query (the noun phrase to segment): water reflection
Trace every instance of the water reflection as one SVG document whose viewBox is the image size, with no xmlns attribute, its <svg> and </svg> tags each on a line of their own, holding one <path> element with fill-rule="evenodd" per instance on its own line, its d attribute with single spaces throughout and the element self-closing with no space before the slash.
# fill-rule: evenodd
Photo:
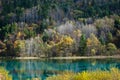
<svg viewBox="0 0 120 80">
<path fill-rule="evenodd" d="M 24 80 L 34 78 L 42 78 L 42 80 L 43 80 L 47 77 L 54 74 L 57 74 L 63 71 L 67 70 L 76 72 L 80 72 L 84 70 L 90 70 L 90 71 L 98 69 L 105 70 L 109 70 L 111 66 L 112 67 L 116 67 L 120 68 L 120 59 L 116 60 L 117 59 L 105 59 L 107 60 L 103 59 L 99 60 L 95 59 L 88 60 L 84 59 L 86 60 L 82 59 L 84 60 L 0 60 L 0 66 L 5 67 L 13 77 L 13 80 Z"/>
</svg>

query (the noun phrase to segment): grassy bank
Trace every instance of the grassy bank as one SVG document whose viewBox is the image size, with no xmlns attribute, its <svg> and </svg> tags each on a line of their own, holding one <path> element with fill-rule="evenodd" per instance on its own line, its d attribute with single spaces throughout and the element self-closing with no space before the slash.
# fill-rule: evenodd
<svg viewBox="0 0 120 80">
<path fill-rule="evenodd" d="M 109 71 L 103 71 L 99 70 L 90 72 L 88 71 L 84 71 L 80 73 L 76 73 L 78 74 L 71 72 L 65 72 L 61 74 L 54 76 L 49 77 L 45 80 L 120 80 L 120 70 L 119 70 L 115 68 L 111 68 L 111 70 Z"/>
</svg>

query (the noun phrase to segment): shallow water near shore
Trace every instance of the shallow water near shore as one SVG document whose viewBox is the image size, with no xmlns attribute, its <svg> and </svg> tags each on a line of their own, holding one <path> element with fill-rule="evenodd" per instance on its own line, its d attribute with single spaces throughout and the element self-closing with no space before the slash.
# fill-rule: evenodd
<svg viewBox="0 0 120 80">
<path fill-rule="evenodd" d="M 21 60 L 23 59 L 15 60 L 17 59 L 11 60 L 6 59 L 0 60 L 0 67 L 4 67 L 7 71 L 8 70 L 10 75 L 12 75 L 13 79 L 14 80 L 24 80 L 29 79 L 31 80 L 33 78 L 42 78 L 40 79 L 45 80 L 45 78 L 49 76 L 58 74 L 64 71 L 80 72 L 88 70 L 91 71 L 100 69 L 101 70 L 108 70 L 112 67 L 116 67 L 120 69 L 120 59 L 113 59 L 115 58 L 111 59 L 110 58 L 108 59 L 68 59 L 70 60 L 66 59 L 61 59 L 63 60 L 57 59 L 31 59 L 25 60 L 27 59 Z"/>
</svg>

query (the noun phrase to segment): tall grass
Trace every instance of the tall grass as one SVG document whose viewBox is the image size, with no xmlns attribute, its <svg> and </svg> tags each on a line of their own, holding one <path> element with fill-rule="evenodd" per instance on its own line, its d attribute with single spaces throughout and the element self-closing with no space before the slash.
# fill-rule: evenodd
<svg viewBox="0 0 120 80">
<path fill-rule="evenodd" d="M 63 73 L 55 76 L 51 76 L 46 79 L 47 80 L 120 80 L 120 70 L 116 68 L 111 68 L 110 71 L 104 71 L 100 70 L 94 71 L 84 71 L 80 73 L 66 72 Z"/>
<path fill-rule="evenodd" d="M 9 72 L 2 67 L 0 67 L 0 80 L 12 80 L 12 76 L 9 75 Z"/>
</svg>

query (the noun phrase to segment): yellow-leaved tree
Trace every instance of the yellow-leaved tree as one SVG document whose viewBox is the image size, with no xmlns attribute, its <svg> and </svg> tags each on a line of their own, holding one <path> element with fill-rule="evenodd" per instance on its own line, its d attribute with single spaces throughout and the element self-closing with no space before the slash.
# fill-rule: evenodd
<svg viewBox="0 0 120 80">
<path fill-rule="evenodd" d="M 88 55 L 96 55 L 94 54 L 98 53 L 99 49 L 101 45 L 101 44 L 98 38 L 92 33 L 88 39 L 87 40 L 87 51 Z"/>
<path fill-rule="evenodd" d="M 67 46 L 68 45 L 72 45 L 74 41 L 73 40 L 70 36 L 66 36 L 62 38 L 62 43 Z"/>
<path fill-rule="evenodd" d="M 16 53 L 23 53 L 25 49 L 25 41 L 23 40 L 16 40 L 14 43 L 14 48 Z"/>
<path fill-rule="evenodd" d="M 52 53 L 52 56 L 71 56 L 72 55 L 72 51 L 73 47 L 72 44 L 73 46 L 74 40 L 69 36 L 62 36 L 62 37 L 58 43 L 54 44 L 54 47 L 53 45 L 51 49 Z"/>
</svg>

